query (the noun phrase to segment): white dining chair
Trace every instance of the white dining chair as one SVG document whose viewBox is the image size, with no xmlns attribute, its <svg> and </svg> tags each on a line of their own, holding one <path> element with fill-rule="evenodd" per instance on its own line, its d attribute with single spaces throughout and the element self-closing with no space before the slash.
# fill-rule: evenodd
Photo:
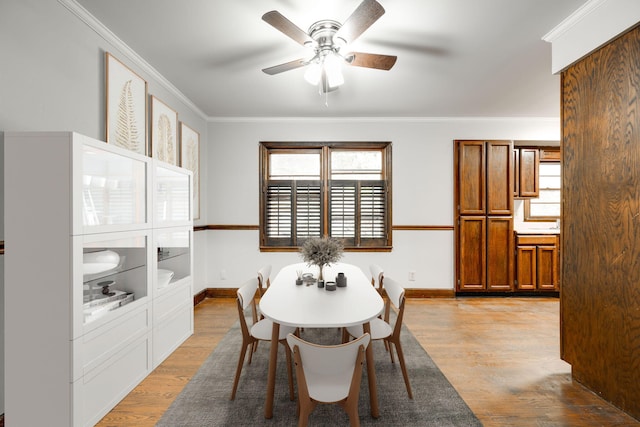
<svg viewBox="0 0 640 427">
<path fill-rule="evenodd" d="M 258 282 L 258 288 L 259 296 L 261 297 L 270 285 L 270 278 L 272 267 L 270 264 L 268 264 L 259 269 L 257 273 Z"/>
<path fill-rule="evenodd" d="M 374 264 L 370 264 L 371 281 L 372 285 L 381 293 L 383 288 L 384 272 L 381 266 Z"/>
<path fill-rule="evenodd" d="M 307 425 L 311 413 L 319 403 L 338 403 L 345 411 L 349 417 L 351 427 L 360 427 L 358 408 L 358 403 L 362 373 L 362 368 L 365 358 L 365 350 L 369 344 L 370 338 L 369 334 L 365 334 L 354 340 L 344 344 L 327 346 L 310 343 L 290 333 L 286 339 L 293 353 L 298 390 L 299 427 L 303 427 Z"/>
<path fill-rule="evenodd" d="M 385 301 L 385 314 L 383 318 L 375 318 L 370 321 L 371 340 L 383 340 L 387 343 L 392 363 L 394 363 L 393 346 L 396 349 L 407 392 L 410 399 L 413 398 L 412 391 L 405 363 L 404 355 L 400 338 L 405 305 L 405 290 L 401 285 L 390 277 L 386 277 L 384 281 L 384 289 L 386 294 Z M 347 333 L 352 337 L 358 337 L 363 334 L 363 325 L 357 325 L 346 328 Z M 390 308 L 392 304 L 397 310 L 397 315 L 393 326 L 390 322 Z"/>
<path fill-rule="evenodd" d="M 260 341 L 271 341 L 273 323 L 267 319 L 257 320 L 256 315 L 255 299 L 258 286 L 258 278 L 252 278 L 244 283 L 237 291 L 237 306 L 238 310 L 240 327 L 242 335 L 242 343 L 231 396 L 231 400 L 235 399 L 237 388 L 244 362 L 245 357 L 248 349 L 250 349 L 249 354 L 248 364 L 251 363 L 254 350 L 254 344 Z M 280 325 L 279 342 L 285 346 L 285 350 L 289 383 L 290 400 L 294 400 L 294 395 L 291 354 L 286 341 L 287 334 L 295 332 L 295 328 L 287 326 Z M 246 311 L 251 306 L 252 318 L 251 326 L 247 322 Z"/>
</svg>

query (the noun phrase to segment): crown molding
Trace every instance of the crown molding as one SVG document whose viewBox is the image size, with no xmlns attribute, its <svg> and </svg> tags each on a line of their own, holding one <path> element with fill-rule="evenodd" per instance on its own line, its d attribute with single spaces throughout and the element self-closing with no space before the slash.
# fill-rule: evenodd
<svg viewBox="0 0 640 427">
<path fill-rule="evenodd" d="M 378 123 L 382 122 L 389 123 L 450 123 L 473 122 L 518 122 L 516 123 L 529 122 L 560 123 L 560 117 L 482 117 L 473 116 L 469 117 L 208 117 L 208 123 L 302 123 L 306 122 L 325 123 Z"/>
<path fill-rule="evenodd" d="M 551 43 L 575 26 L 583 19 L 609 0 L 590 0 L 579 8 L 554 28 L 542 37 L 542 40 Z"/>
<path fill-rule="evenodd" d="M 67 9 L 81 21 L 116 49 L 130 61 L 165 88 L 169 92 L 197 114 L 205 121 L 211 119 L 206 114 L 160 73 L 101 22 L 75 0 L 58 0 L 59 3 Z"/>
</svg>

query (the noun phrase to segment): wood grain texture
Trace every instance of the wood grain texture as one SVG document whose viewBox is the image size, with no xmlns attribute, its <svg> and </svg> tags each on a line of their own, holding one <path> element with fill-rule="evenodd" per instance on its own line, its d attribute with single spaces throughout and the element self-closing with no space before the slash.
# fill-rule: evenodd
<svg viewBox="0 0 640 427">
<path fill-rule="evenodd" d="M 640 28 L 635 28 L 562 72 L 563 217 L 562 222 L 562 347 L 564 359 L 572 364 L 574 378 L 617 406 L 640 418 L 640 97 Z"/>
<path fill-rule="evenodd" d="M 620 426 L 640 426 L 640 422 L 631 418 L 572 380 L 569 365 L 559 359 L 559 303 L 557 298 L 443 298 L 408 300 L 406 304 L 404 322 L 481 421 L 485 427 L 542 426 L 579 426 L 583 427 Z M 195 334 L 154 371 L 97 425 L 101 427 L 153 427 L 161 416 L 238 317 L 234 298 L 209 298 L 195 308 Z M 234 372 L 229 372 L 230 381 Z"/>
</svg>

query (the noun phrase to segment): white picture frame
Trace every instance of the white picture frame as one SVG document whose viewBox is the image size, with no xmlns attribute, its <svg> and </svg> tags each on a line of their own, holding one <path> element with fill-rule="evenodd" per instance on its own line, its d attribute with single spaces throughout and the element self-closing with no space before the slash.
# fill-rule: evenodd
<svg viewBox="0 0 640 427">
<path fill-rule="evenodd" d="M 153 95 L 151 97 L 151 143 L 152 157 L 164 162 L 178 166 L 178 113 L 165 103 Z"/>
<path fill-rule="evenodd" d="M 148 140 L 147 135 L 147 82 L 109 52 L 105 52 L 105 90 L 106 116 L 105 121 L 106 125 L 105 138 L 106 142 L 138 153 L 143 155 L 147 155 Z"/>
<path fill-rule="evenodd" d="M 183 122 L 180 123 L 180 166 L 193 172 L 193 200 L 192 211 L 194 220 L 200 218 L 200 134 Z"/>
</svg>

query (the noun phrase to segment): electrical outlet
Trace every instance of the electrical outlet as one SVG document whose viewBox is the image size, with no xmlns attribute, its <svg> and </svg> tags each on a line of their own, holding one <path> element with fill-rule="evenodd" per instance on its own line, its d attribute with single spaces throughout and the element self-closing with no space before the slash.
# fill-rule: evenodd
<svg viewBox="0 0 640 427">
<path fill-rule="evenodd" d="M 220 279 L 222 280 L 226 280 L 227 278 L 227 273 L 225 269 L 222 269 L 220 272 Z"/>
<path fill-rule="evenodd" d="M 416 273 L 415 271 L 409 271 L 408 276 L 408 280 L 411 281 L 415 281 L 415 277 Z"/>
</svg>

